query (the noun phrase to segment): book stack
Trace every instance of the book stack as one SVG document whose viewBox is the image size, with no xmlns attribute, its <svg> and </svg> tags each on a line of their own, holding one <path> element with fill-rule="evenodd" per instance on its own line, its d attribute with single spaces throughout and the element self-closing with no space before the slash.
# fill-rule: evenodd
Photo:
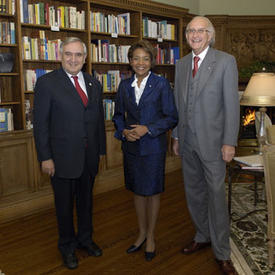
<svg viewBox="0 0 275 275">
<path fill-rule="evenodd" d="M 127 71 L 123 72 L 118 70 L 110 70 L 106 72 L 103 72 L 93 71 L 93 76 L 99 80 L 103 87 L 103 91 L 106 93 L 107 92 L 111 92 L 115 93 L 117 90 L 121 79 L 129 78 L 131 75 L 131 71 Z"/>
<path fill-rule="evenodd" d="M 264 169 L 263 162 L 263 156 L 258 154 L 256 155 L 251 155 L 247 156 L 235 157 L 234 158 L 235 161 L 240 163 L 241 164 L 241 168 L 245 170 L 262 170 Z"/>
<path fill-rule="evenodd" d="M 174 24 L 170 24 L 166 21 L 168 20 L 157 21 L 157 22 L 152 20 L 147 17 L 144 17 L 142 21 L 143 21 L 143 37 L 156 38 L 161 38 L 169 40 L 176 40 L 176 27 Z"/>
<path fill-rule="evenodd" d="M 72 6 L 53 6 L 46 2 L 40 2 L 33 4 L 29 4 L 27 0 L 20 0 L 21 16 L 21 23 L 37 24 L 41 25 L 45 25 L 56 26 L 64 28 L 68 28 L 85 29 L 85 10 L 78 11 L 76 7 Z"/>
<path fill-rule="evenodd" d="M 91 21 L 90 23 L 91 27 L 91 31 L 98 32 L 102 32 L 114 34 L 130 35 L 130 13 L 127 13 L 119 14 L 116 16 L 112 14 L 106 15 L 100 12 L 91 12 Z"/>
<path fill-rule="evenodd" d="M 22 49 L 22 53 L 23 59 L 28 60 L 51 60 L 55 61 L 60 60 L 60 51 L 59 53 L 61 43 L 61 39 L 48 40 L 45 36 L 45 32 L 43 31 L 39 31 L 39 38 L 32 38 L 27 36 L 23 36 L 22 39 L 22 45 L 23 45 Z"/>
<path fill-rule="evenodd" d="M 0 13 L 2 13 L 14 15 L 15 13 L 15 0 L 0 0 Z"/>
<path fill-rule="evenodd" d="M 104 99 L 103 102 L 104 112 L 105 120 L 112 120 L 114 114 L 115 104 L 114 100 L 110 99 Z"/>
<path fill-rule="evenodd" d="M 180 58 L 179 47 L 171 47 L 171 45 L 170 44 L 168 48 L 163 47 L 163 45 L 160 45 L 158 43 L 155 47 L 157 51 L 156 63 L 159 64 L 176 64 L 176 61 Z"/>
<path fill-rule="evenodd" d="M 0 44 L 15 44 L 15 23 L 13 22 L 6 22 L 2 21 L 4 22 L 0 22 Z"/>
<path fill-rule="evenodd" d="M 0 132 L 10 131 L 14 130 L 13 118 L 13 114 L 11 108 L 0 108 Z"/>
<path fill-rule="evenodd" d="M 92 62 L 99 62 L 120 63 L 128 63 L 128 58 L 127 56 L 130 45 L 122 45 L 110 44 L 109 40 L 98 40 L 96 39 L 91 41 L 91 50 Z"/>
<path fill-rule="evenodd" d="M 24 71 L 24 79 L 25 91 L 33 91 L 35 86 L 36 80 L 41 76 L 47 73 L 52 71 L 53 70 L 37 69 L 28 69 Z"/>
</svg>

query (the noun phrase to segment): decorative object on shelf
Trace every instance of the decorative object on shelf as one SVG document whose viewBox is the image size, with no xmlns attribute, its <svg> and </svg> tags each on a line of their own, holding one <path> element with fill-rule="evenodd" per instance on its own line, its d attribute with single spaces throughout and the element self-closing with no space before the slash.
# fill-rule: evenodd
<svg viewBox="0 0 275 275">
<path fill-rule="evenodd" d="M 0 53 L 0 73 L 8 73 L 12 71 L 14 63 L 14 54 L 12 53 Z"/>
<path fill-rule="evenodd" d="M 259 149 L 260 154 L 262 154 L 263 145 L 267 144 L 266 136 L 265 117 L 266 107 L 271 106 L 275 106 L 275 73 L 269 73 L 264 71 L 259 73 L 254 73 L 250 79 L 243 95 L 240 102 L 241 105 L 252 106 L 259 106 L 260 116 L 260 125 L 257 134 Z"/>
</svg>

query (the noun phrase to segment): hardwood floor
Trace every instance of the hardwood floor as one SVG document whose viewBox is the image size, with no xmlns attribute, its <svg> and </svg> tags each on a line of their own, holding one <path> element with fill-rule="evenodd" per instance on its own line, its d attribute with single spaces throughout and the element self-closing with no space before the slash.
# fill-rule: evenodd
<svg viewBox="0 0 275 275">
<path fill-rule="evenodd" d="M 157 256 L 150 262 L 145 262 L 143 250 L 128 256 L 125 251 L 135 240 L 137 232 L 137 224 L 132 194 L 123 188 L 95 196 L 94 201 L 94 239 L 103 249 L 103 256 L 98 258 L 88 257 L 85 252 L 77 250 L 77 254 L 79 261 L 79 267 L 75 270 L 69 270 L 64 267 L 57 246 L 57 230 L 54 210 L 49 211 L 0 226 L 0 270 L 6 275 L 45 274 L 77 274 L 122 275 L 126 274 L 133 275 L 145 274 L 160 275 L 194 275 L 198 274 L 209 275 L 220 274 L 210 247 L 193 255 L 184 255 L 179 251 L 193 238 L 194 230 L 186 205 L 184 197 L 184 191 L 180 170 L 166 175 L 166 191 L 162 194 L 160 214 L 156 231 L 156 242 Z"/>
</svg>

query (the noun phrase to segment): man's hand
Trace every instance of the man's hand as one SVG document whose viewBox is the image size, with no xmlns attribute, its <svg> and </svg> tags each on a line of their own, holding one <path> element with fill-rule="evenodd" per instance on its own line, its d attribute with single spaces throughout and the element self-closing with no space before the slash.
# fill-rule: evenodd
<svg viewBox="0 0 275 275">
<path fill-rule="evenodd" d="M 174 154 L 177 156 L 179 156 L 179 144 L 178 139 L 174 139 L 173 137 L 173 142 L 172 146 Z"/>
<path fill-rule="evenodd" d="M 235 147 L 230 145 L 223 145 L 221 150 L 222 152 L 222 156 L 224 161 L 226 162 L 230 162 L 233 158 L 235 155 Z"/>
<path fill-rule="evenodd" d="M 54 176 L 55 172 L 55 167 L 54 163 L 52 159 L 47 160 L 43 161 L 42 161 L 41 165 L 42 171 L 43 172 L 47 174 L 52 177 Z"/>
</svg>

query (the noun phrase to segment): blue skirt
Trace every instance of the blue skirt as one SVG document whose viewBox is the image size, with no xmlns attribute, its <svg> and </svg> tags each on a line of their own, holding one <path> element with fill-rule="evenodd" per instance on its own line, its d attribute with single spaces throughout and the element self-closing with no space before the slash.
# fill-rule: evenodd
<svg viewBox="0 0 275 275">
<path fill-rule="evenodd" d="M 127 189 L 133 192 L 138 195 L 145 196 L 151 196 L 159 193 L 164 192 L 165 163 L 166 153 L 153 154 L 144 156 L 137 155 L 126 152 L 124 152 L 124 169 L 125 185 Z"/>
</svg>

